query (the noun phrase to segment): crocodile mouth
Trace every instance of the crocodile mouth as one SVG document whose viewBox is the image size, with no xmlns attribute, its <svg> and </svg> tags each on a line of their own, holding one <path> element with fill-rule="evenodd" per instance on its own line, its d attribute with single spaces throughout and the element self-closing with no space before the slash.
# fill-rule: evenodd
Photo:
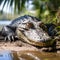
<svg viewBox="0 0 60 60">
<path fill-rule="evenodd" d="M 20 38 L 22 41 L 26 42 L 32 45 L 35 45 L 35 46 L 49 46 L 52 45 L 52 39 L 46 34 L 46 36 L 44 35 L 44 36 L 42 36 L 42 37 L 40 36 L 42 34 L 40 33 L 40 35 L 36 35 L 36 30 L 29 30 L 29 31 L 24 31 L 23 33 L 20 29 L 17 29 L 16 32 L 17 32 L 18 38 Z M 37 39 L 37 38 L 39 38 Z M 35 32 L 35 33 L 34 32 Z M 44 33 L 45 34 L 45 33 Z M 34 38 L 33 38 L 34 37 Z M 40 37 L 41 37 L 41 38 Z"/>
</svg>

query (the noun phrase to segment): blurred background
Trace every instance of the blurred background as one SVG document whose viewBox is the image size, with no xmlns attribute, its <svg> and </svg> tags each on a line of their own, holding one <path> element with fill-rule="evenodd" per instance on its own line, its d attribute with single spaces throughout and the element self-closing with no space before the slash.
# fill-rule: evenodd
<svg viewBox="0 0 60 60">
<path fill-rule="evenodd" d="M 35 16 L 40 19 L 45 23 L 53 23 L 59 25 L 60 25 L 60 0 L 0 0 L 0 21 L 4 20 L 2 21 L 6 20 L 10 20 L 9 21 L 14 19 L 18 17 L 26 14 L 29 15 Z"/>
</svg>

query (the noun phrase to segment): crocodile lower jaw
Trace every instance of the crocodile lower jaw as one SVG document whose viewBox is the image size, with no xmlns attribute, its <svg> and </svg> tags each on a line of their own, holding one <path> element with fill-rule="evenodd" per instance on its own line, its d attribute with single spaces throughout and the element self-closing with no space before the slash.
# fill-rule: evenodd
<svg viewBox="0 0 60 60">
<path fill-rule="evenodd" d="M 17 31 L 18 38 L 22 40 L 23 41 L 35 46 L 41 46 L 39 47 L 45 46 L 49 46 L 53 45 L 54 41 L 54 40 L 51 39 L 44 42 L 36 42 L 27 38 L 21 31 L 17 30 L 16 33 Z"/>
</svg>

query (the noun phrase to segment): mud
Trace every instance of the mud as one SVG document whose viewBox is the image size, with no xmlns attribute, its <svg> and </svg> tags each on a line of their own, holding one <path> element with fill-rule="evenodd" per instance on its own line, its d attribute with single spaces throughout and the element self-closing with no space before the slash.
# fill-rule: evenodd
<svg viewBox="0 0 60 60">
<path fill-rule="evenodd" d="M 2 39 L 0 39 L 0 52 L 3 51 L 7 51 L 10 53 L 11 52 L 12 59 L 10 56 L 11 60 L 13 59 L 14 60 L 60 60 L 60 40 L 58 41 L 56 41 L 56 49 L 52 51 L 52 47 L 41 47 L 33 46 L 27 43 L 23 42 L 19 40 L 17 40 L 13 42 L 6 41 L 6 42 Z M 2 37 L 1 36 L 1 38 L 2 38 Z M 6 53 L 7 54 L 6 52 L 4 54 Z"/>
</svg>

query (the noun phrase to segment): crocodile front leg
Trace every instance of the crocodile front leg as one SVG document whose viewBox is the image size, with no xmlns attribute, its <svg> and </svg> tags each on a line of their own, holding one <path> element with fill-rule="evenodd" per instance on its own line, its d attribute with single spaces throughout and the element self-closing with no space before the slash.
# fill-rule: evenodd
<svg viewBox="0 0 60 60">
<path fill-rule="evenodd" d="M 16 28 L 12 26 L 4 26 L 2 29 L 2 36 L 6 37 L 4 39 L 5 41 L 9 40 L 10 41 L 14 41 L 15 36 L 15 32 Z"/>
</svg>

